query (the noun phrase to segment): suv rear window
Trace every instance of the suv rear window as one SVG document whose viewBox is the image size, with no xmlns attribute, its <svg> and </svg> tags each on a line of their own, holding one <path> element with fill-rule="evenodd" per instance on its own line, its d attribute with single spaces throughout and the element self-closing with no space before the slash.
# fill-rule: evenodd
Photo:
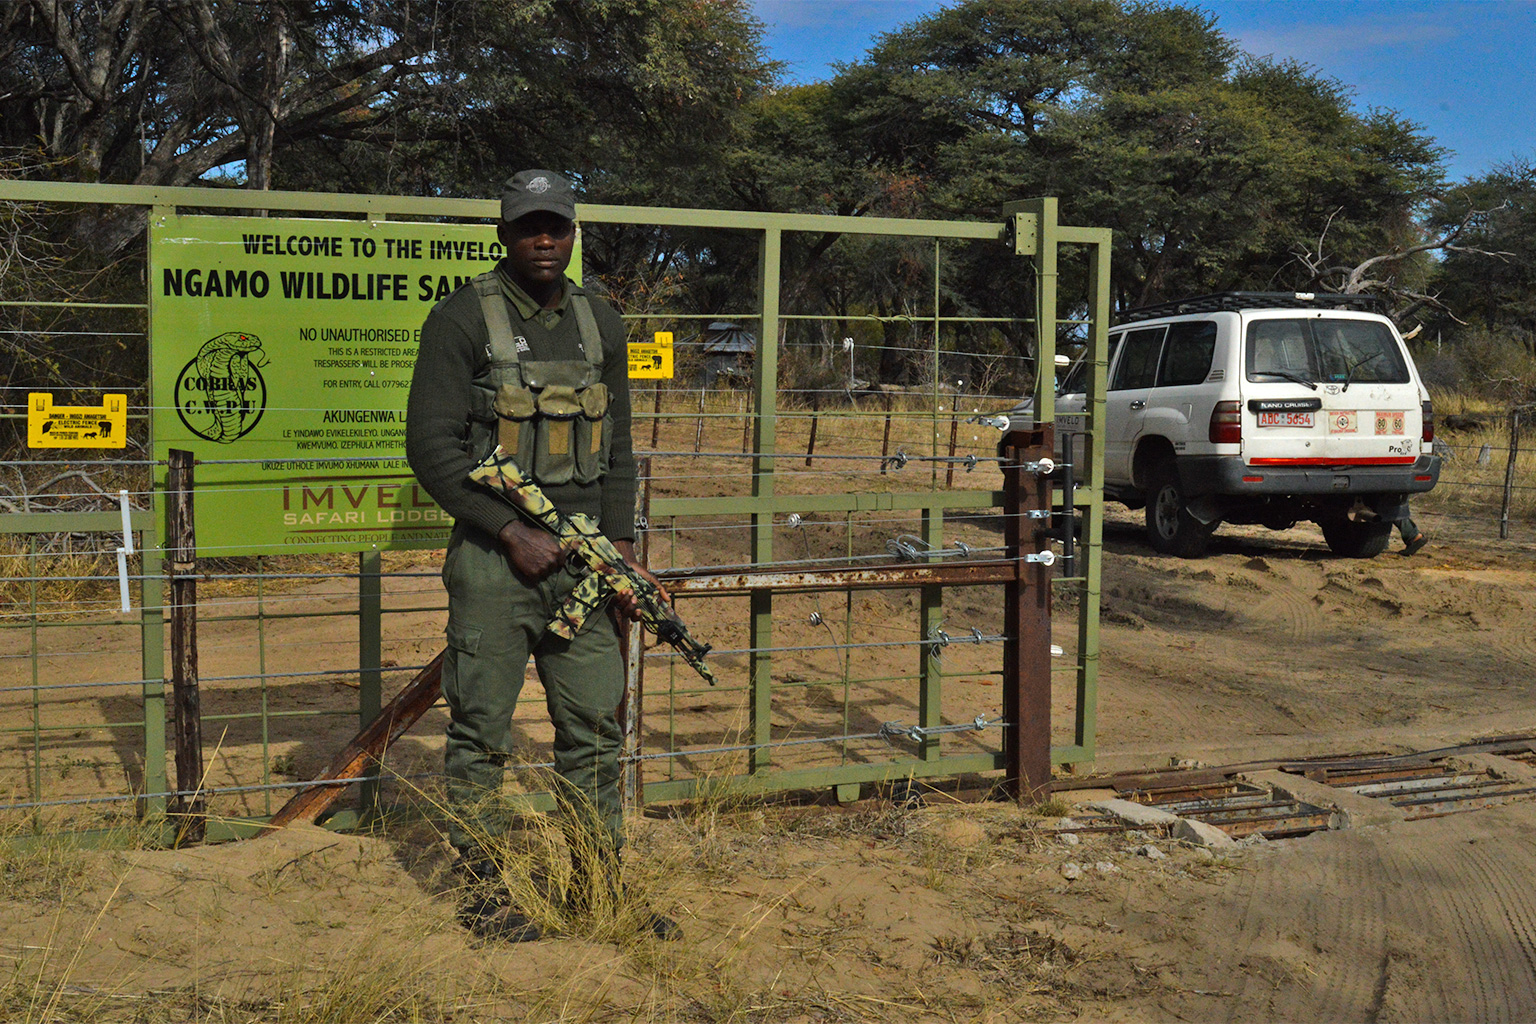
<svg viewBox="0 0 1536 1024">
<path fill-rule="evenodd" d="M 1259 319 L 1249 323 L 1246 344 L 1246 377 L 1250 381 L 1296 380 L 1337 383 L 1406 383 L 1410 380 L 1408 368 L 1395 338 L 1384 324 L 1373 321 L 1327 318 Z"/>
</svg>

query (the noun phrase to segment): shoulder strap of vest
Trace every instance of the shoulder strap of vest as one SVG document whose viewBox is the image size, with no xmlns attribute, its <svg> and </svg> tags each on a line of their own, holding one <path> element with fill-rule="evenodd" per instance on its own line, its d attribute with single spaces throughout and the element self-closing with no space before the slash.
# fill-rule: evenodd
<svg viewBox="0 0 1536 1024">
<path fill-rule="evenodd" d="M 494 270 L 474 277 L 473 283 L 480 300 L 483 315 L 487 328 L 493 361 L 506 364 L 515 364 L 520 362 L 500 280 Z M 601 369 L 604 363 L 602 340 L 589 299 L 583 291 L 574 288 L 569 298 L 571 309 L 575 315 L 584 358 L 590 364 Z"/>
<path fill-rule="evenodd" d="M 473 283 L 480 300 L 481 307 L 489 338 L 490 356 L 494 363 L 518 364 L 519 359 L 512 328 L 500 284 L 495 271 L 490 271 L 474 277 Z"/>
<path fill-rule="evenodd" d="M 604 354 L 601 337 L 589 299 L 583 291 L 573 289 L 570 298 L 571 307 L 575 315 L 585 358 L 588 363 L 600 369 L 604 362 Z"/>
</svg>

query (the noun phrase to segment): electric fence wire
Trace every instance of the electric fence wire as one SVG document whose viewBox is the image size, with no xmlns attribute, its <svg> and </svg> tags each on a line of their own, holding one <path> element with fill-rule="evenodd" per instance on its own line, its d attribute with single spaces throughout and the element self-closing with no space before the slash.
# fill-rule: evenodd
<svg viewBox="0 0 1536 1024">
<path fill-rule="evenodd" d="M 427 772 L 408 775 L 380 775 L 358 776 L 326 780 L 316 780 L 234 786 L 212 786 L 194 790 L 180 790 L 25 802 L 0 806 L 0 811 L 25 810 L 47 807 L 87 805 L 178 797 L 210 796 L 283 790 L 304 790 L 350 784 L 396 780 L 412 781 L 447 777 L 441 772 Z M 535 764 L 506 765 L 511 770 L 554 769 L 554 762 Z"/>
<path fill-rule="evenodd" d="M 36 607 L 14 612 L 0 612 L 0 621 L 63 619 L 88 612 L 120 611 L 117 601 L 103 598 L 98 603 L 78 600 L 39 602 Z M 206 617 L 212 621 L 222 619 L 216 609 L 224 611 L 262 607 L 263 598 L 251 597 L 200 599 L 197 606 L 200 614 L 206 610 L 214 613 Z M 283 598 L 285 604 L 331 601 L 356 602 L 356 591 L 340 591 Z M 175 606 L 168 604 L 133 605 L 130 612 L 120 614 L 131 617 L 172 611 Z M 763 571 L 750 565 L 703 567 L 712 572 L 726 571 L 747 572 Z M 384 609 L 386 614 L 437 611 L 441 609 L 434 608 Z M 698 598 L 711 596 L 706 592 L 695 593 L 680 591 L 677 597 Z M 103 585 L 118 583 L 118 576 L 105 576 L 97 578 Z M 994 559 L 993 563 L 1022 562 L 1028 555 L 1013 559 Z M 774 564 L 782 566 L 794 566 L 808 564 L 801 560 Z M 312 613 L 316 615 L 354 615 L 350 612 Z M 288 617 L 280 613 L 271 613 L 267 618 L 278 619 Z M 270 602 L 280 600 L 268 594 L 264 599 Z M 810 564 L 825 565 L 824 561 L 812 560 Z M 837 559 L 842 564 L 850 564 L 848 559 Z M 417 592 L 436 595 L 435 591 Z M 867 556 L 885 559 L 890 556 Z M 129 577 L 142 580 L 146 577 Z M 662 577 L 663 584 L 669 579 Z"/>
<path fill-rule="evenodd" d="M 781 559 L 753 563 L 693 564 L 671 568 L 652 566 L 653 570 L 665 573 L 675 569 L 689 573 L 764 572 L 810 566 L 835 566 L 886 560 L 893 555 L 904 561 L 988 555 L 1007 551 L 1003 546 L 978 546 L 955 540 L 955 548 L 917 548 L 911 535 L 902 534 L 886 542 L 886 551 L 799 559 Z M 328 573 L 246 573 L 208 572 L 180 574 L 201 581 L 248 581 L 259 579 L 315 580 L 374 579 L 433 579 L 440 574 L 434 570 L 369 573 L 336 572 Z M 11 582 L 109 582 L 123 580 L 123 575 L 106 572 L 99 575 L 10 576 Z M 87 554 L 108 555 L 110 551 L 109 550 L 14 553 L 0 557 L 30 559 L 76 557 Z M 350 592 L 325 591 L 300 594 L 266 594 L 267 599 L 292 601 L 356 596 Z M 746 531 L 753 528 L 751 523 L 703 524 L 683 528 L 688 532 L 718 531 Z M 846 523 L 834 521 L 806 522 L 791 514 L 781 528 L 804 528 L 810 526 L 846 528 Z M 139 582 L 164 579 L 161 574 L 127 573 L 126 580 Z M 392 589 L 391 596 L 434 592 L 436 588 Z M 911 525 L 914 516 L 879 520 L 879 525 L 898 524 Z M 652 526 L 644 532 L 664 537 L 667 531 Z M 218 546 L 203 549 L 204 557 L 217 556 Z M 990 517 L 996 521 L 1018 513 L 1009 513 Z M 867 533 L 871 524 L 860 521 L 859 528 Z M 247 552 L 250 545 L 242 545 L 237 550 Z M 253 596 L 247 600 L 257 601 L 261 598 Z"/>
<path fill-rule="evenodd" d="M 0 693 L 87 689 L 155 685 L 161 684 L 164 680 L 122 680 L 86 683 L 44 684 L 0 687 Z"/>
<path fill-rule="evenodd" d="M 694 459 L 705 458 L 774 461 L 813 459 L 825 462 L 858 462 L 878 464 L 883 474 L 887 468 L 901 469 L 913 462 L 964 466 L 968 472 L 978 466 L 996 463 L 998 468 L 1006 468 L 1006 461 L 988 446 L 981 449 L 987 454 L 967 453 L 941 456 L 914 454 L 904 446 L 893 454 L 869 455 L 807 450 L 759 454 L 755 452 L 691 451 L 635 451 L 638 458 Z M 201 481 L 198 489 L 208 488 L 222 495 L 287 493 L 299 495 L 300 502 L 308 501 L 304 495 L 322 493 L 325 487 L 347 487 L 355 481 L 339 477 L 317 489 L 305 482 L 233 483 L 222 481 Z M 53 509 L 44 503 L 72 500 L 116 499 L 118 494 L 105 491 L 39 491 L 26 494 L 13 494 L 10 500 L 36 506 L 22 511 L 90 511 L 81 509 Z M 696 472 L 661 472 L 653 471 L 642 479 L 660 482 L 719 479 L 720 470 Z M 162 490 L 152 489 L 128 489 L 130 498 L 137 499 L 140 505 L 148 505 Z M 795 476 L 843 474 L 844 469 L 794 467 Z M 768 472 L 743 467 L 726 471 L 731 475 L 740 477 L 767 476 Z M 403 470 L 396 478 L 408 484 L 413 476 Z M 4 489 L 0 486 L 0 502 L 7 503 Z"/>
<path fill-rule="evenodd" d="M 906 727 L 894 722 L 883 723 L 880 730 L 871 732 L 722 746 L 622 756 L 621 762 L 648 761 L 803 746 L 879 739 L 889 744 L 893 738 L 901 737 L 920 742 L 931 736 L 962 732 L 978 732 L 990 728 L 1005 728 L 1010 725 L 1004 718 L 990 719 L 978 714 L 971 722 L 925 728 L 916 726 Z"/>
<path fill-rule="evenodd" d="M 713 648 L 710 654 L 723 655 L 805 652 L 837 650 L 887 648 L 899 648 L 934 645 L 937 641 L 933 639 L 918 639 L 914 640 L 855 643 L 839 643 L 820 645 L 797 645 L 733 648 Z M 668 647 L 657 645 L 647 649 L 644 656 L 660 658 L 681 657 L 680 653 Z M 972 643 L 978 641 L 963 637 L 947 637 L 946 641 Z M 984 636 L 986 642 L 1002 642 L 1008 638 L 1002 636 Z"/>
<path fill-rule="evenodd" d="M 0 655 L 0 662 L 37 660 L 51 662 L 77 658 L 99 659 L 102 653 L 97 650 L 60 651 L 24 652 Z M 282 649 L 284 653 L 300 648 L 356 646 L 355 638 L 334 639 L 282 640 Z M 395 648 L 420 643 L 442 642 L 443 634 L 439 631 L 431 634 L 407 636 L 392 633 L 385 642 Z M 218 642 L 199 639 L 200 652 L 219 652 L 231 650 L 250 650 L 250 643 L 243 641 Z M 329 614 L 331 618 L 356 618 L 356 611 L 339 611 Z M 278 622 L 285 621 L 287 617 L 278 612 L 264 617 L 268 621 Z M 137 621 L 124 621 L 110 624 L 126 628 L 139 628 Z M 427 610 L 435 612 L 447 611 L 445 604 Z M 385 614 L 395 614 L 396 610 L 385 608 Z M 58 684 L 89 686 L 102 684 Z M 23 686 L 16 689 L 31 690 L 32 686 Z"/>
<path fill-rule="evenodd" d="M 720 517 L 685 514 L 665 514 L 641 528 L 646 532 L 659 535 L 667 534 L 671 528 L 653 525 L 661 520 L 685 520 L 687 524 L 678 528 L 690 533 L 727 530 L 751 530 L 757 527 L 749 520 L 725 523 L 701 521 Z M 864 513 L 852 522 L 860 530 L 872 533 L 876 528 L 894 525 L 909 525 L 917 519 L 916 514 L 896 515 L 878 515 Z M 946 516 L 946 521 L 972 519 L 989 522 L 1001 522 L 1022 513 L 1000 510 L 991 512 L 957 512 Z M 282 547 L 282 555 L 332 557 L 344 556 L 353 552 L 311 552 L 302 547 L 284 544 L 268 546 Z M 803 527 L 846 528 L 848 519 L 814 519 L 804 518 L 797 524 Z M 75 553 L 89 553 L 114 554 L 115 548 L 93 549 L 36 552 L 36 557 L 55 557 Z M 81 535 L 116 535 L 118 530 L 106 528 L 86 531 L 57 531 Z M 217 554 L 224 546 L 199 544 L 199 552 Z M 35 557 L 31 552 L 5 553 L 1 557 Z M 253 545 L 239 545 L 238 552 L 245 553 Z M 358 573 L 343 573 L 342 576 L 356 576 Z M 415 550 L 428 551 L 433 548 L 422 548 Z M 796 513 L 781 513 L 787 517 Z M 117 509 L 103 509 L 110 513 Z M 857 510 L 839 510 L 849 513 Z"/>
<path fill-rule="evenodd" d="M 148 337 L 145 332 L 139 331 L 110 332 L 74 330 L 36 330 L 0 329 L 0 336 L 78 337 L 121 338 L 125 337 L 140 338 Z M 69 388 L 48 390 L 94 390 L 81 386 L 74 386 Z M 4 390 L 24 390 L 21 388 L 8 388 Z M 41 389 L 34 387 L 26 390 L 36 391 Z"/>
<path fill-rule="evenodd" d="M 887 551 L 809 559 L 775 560 L 753 563 L 731 563 L 720 565 L 650 566 L 655 571 L 718 572 L 765 571 L 814 565 L 832 566 L 882 560 L 892 555 L 887 541 Z M 335 579 L 374 578 L 370 574 L 340 573 L 317 574 L 220 573 L 206 572 L 184 574 L 199 580 L 253 580 L 259 578 L 288 579 Z M 291 555 L 306 554 L 290 545 L 276 543 L 264 545 L 199 545 L 201 557 L 250 556 L 252 547 L 263 547 Z M 91 553 L 106 557 L 114 552 L 104 549 L 88 551 L 28 552 L 0 555 L 4 558 L 44 559 L 69 557 Z M 744 533 L 755 528 L 752 523 L 690 524 L 679 528 L 685 533 L 737 531 Z M 98 576 L 62 576 L 10 577 L 24 581 L 45 581 L 50 580 L 113 581 L 124 578 L 114 572 Z M 909 526 L 916 520 L 914 516 L 855 522 L 861 532 L 875 532 L 872 527 L 894 524 Z M 833 520 L 799 524 L 784 522 L 777 524 L 782 528 L 791 528 L 797 525 L 847 529 L 847 522 Z M 379 578 L 394 577 L 427 579 L 438 575 L 435 571 L 426 571 L 379 574 Z M 956 541 L 960 553 L 1001 551 L 1001 547 L 977 547 Z M 129 573 L 126 578 L 131 581 L 162 579 L 160 574 Z M 649 536 L 666 537 L 670 531 L 652 524 L 644 530 Z M 998 522 L 1023 513 L 997 513 L 988 520 Z M 322 595 L 306 593 L 289 599 L 305 599 Z M 324 596 L 336 596 L 335 592 L 322 592 Z M 220 555 L 227 548 L 233 555 Z"/>
<path fill-rule="evenodd" d="M 982 714 L 968 722 L 929 727 L 905 726 L 895 722 L 884 722 L 878 731 L 821 737 L 777 740 L 760 743 L 726 745 L 619 756 L 620 764 L 695 757 L 707 755 L 875 740 L 881 740 L 889 744 L 898 737 L 919 743 L 936 736 L 964 732 L 980 732 L 990 728 L 1006 728 L 1010 724 L 1003 718 L 989 719 Z M 60 806 L 75 806 L 166 798 L 210 796 L 282 790 L 304 790 L 372 782 L 405 781 L 446 778 L 443 772 L 424 772 L 407 775 L 383 774 L 250 785 L 206 787 L 201 789 L 22 802 L 0 806 L 0 811 L 24 810 Z M 513 771 L 554 770 L 555 762 L 507 764 Z"/>
</svg>

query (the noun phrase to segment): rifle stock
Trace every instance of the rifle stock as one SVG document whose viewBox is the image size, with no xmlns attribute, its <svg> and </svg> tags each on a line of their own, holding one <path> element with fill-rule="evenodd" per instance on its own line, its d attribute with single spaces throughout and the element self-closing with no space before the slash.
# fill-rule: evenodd
<svg viewBox="0 0 1536 1024">
<path fill-rule="evenodd" d="M 513 459 L 498 447 L 469 474 L 471 479 L 498 494 L 531 521 L 551 533 L 570 549 L 569 558 L 588 570 L 548 627 L 559 636 L 572 638 L 590 613 L 598 610 L 613 593 L 632 593 L 640 609 L 642 624 L 664 642 L 668 643 L 712 686 L 718 682 L 703 660 L 711 646 L 697 641 L 657 587 L 630 564 L 591 518 L 581 513 L 568 514 L 560 511 Z"/>
</svg>

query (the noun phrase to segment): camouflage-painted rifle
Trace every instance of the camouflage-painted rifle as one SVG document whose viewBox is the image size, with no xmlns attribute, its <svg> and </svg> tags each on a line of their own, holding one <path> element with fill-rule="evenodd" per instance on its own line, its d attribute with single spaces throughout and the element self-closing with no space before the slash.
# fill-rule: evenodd
<svg viewBox="0 0 1536 1024">
<path fill-rule="evenodd" d="M 534 481 L 499 446 L 469 474 L 469 478 L 499 494 L 528 519 L 554 535 L 568 551 L 568 559 L 588 570 L 548 626 L 549 631 L 563 638 L 572 639 L 590 614 L 602 608 L 612 594 L 620 592 L 633 594 L 639 604 L 642 625 L 671 646 L 712 686 L 718 681 L 702 660 L 712 647 L 693 638 L 685 624 L 654 585 L 635 569 L 589 517 L 581 513 L 566 514 L 555 507 Z"/>
</svg>

